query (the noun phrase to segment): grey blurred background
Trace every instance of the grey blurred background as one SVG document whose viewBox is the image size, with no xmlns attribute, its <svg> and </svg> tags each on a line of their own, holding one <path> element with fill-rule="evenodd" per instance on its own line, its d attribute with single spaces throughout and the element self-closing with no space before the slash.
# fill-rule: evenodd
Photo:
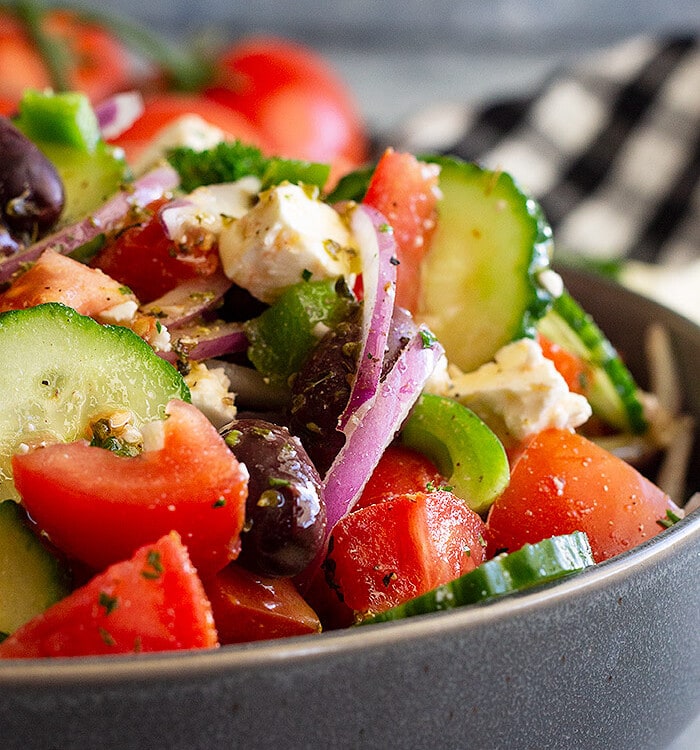
<svg viewBox="0 0 700 750">
<path fill-rule="evenodd" d="M 385 131 L 428 103 L 448 101 L 474 101 L 521 93 L 535 86 L 560 65 L 574 61 L 582 54 L 639 33 L 700 32 L 700 0 L 489 0 L 255 0 L 246 3 L 233 0 L 112 0 L 102 8 L 143 22 L 174 38 L 191 38 L 196 35 L 232 38 L 255 31 L 277 32 L 311 45 L 327 56 L 355 93 L 365 116 L 374 129 Z M 78 0 L 75 4 L 96 7 L 97 1 Z"/>
</svg>

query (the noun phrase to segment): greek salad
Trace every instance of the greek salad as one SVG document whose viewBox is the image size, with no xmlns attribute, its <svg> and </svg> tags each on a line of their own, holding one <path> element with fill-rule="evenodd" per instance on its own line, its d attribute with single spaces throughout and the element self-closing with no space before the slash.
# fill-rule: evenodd
<svg viewBox="0 0 700 750">
<path fill-rule="evenodd" d="M 277 157 L 241 140 L 230 139 L 194 113 L 167 124 L 133 160 L 117 145 L 120 133 L 138 119 L 138 95 L 113 97 L 94 107 L 83 93 L 27 90 L 15 116 L 0 118 L 0 352 L 0 658 L 27 658 L 195 649 L 352 627 L 483 601 L 569 576 L 645 541 L 682 517 L 681 501 L 643 475 L 646 460 L 666 453 L 680 419 L 639 387 L 616 350 L 552 269 L 553 235 L 539 206 L 509 175 L 445 156 L 385 151 L 375 162 L 337 177 L 326 163 Z"/>
</svg>

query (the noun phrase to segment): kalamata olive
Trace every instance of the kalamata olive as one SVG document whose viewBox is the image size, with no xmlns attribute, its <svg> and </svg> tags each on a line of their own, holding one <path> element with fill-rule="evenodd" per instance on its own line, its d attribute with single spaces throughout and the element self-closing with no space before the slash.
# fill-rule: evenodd
<svg viewBox="0 0 700 750">
<path fill-rule="evenodd" d="M 316 557 L 324 540 L 326 516 L 320 476 L 299 440 L 284 427 L 257 419 L 238 419 L 221 430 L 227 443 L 238 460 L 245 464 L 250 475 L 249 479 L 245 529 L 241 536 L 241 553 L 238 560 L 246 567 L 259 574 L 278 577 L 298 575 Z"/>
<path fill-rule="evenodd" d="M 298 436 L 323 477 L 346 440 L 344 434 L 337 429 L 338 419 L 348 402 L 352 383 L 356 372 L 361 333 L 361 309 L 357 308 L 351 316 L 326 335 L 314 349 L 292 384 L 290 404 L 289 425 L 291 431 Z M 386 375 L 396 361 L 401 350 L 415 333 L 416 325 L 408 311 L 397 307 L 394 311 L 388 337 L 381 377 Z"/>
<path fill-rule="evenodd" d="M 8 118 L 0 117 L 0 213 L 3 224 L 14 237 L 23 237 L 30 241 L 43 234 L 57 222 L 63 208 L 65 198 L 63 183 L 55 167 L 33 142 L 23 135 Z"/>
<path fill-rule="evenodd" d="M 338 418 L 348 403 L 351 387 L 356 370 L 361 333 L 362 313 L 359 306 L 351 316 L 325 335 L 315 347 L 295 378 L 291 388 L 289 424 L 291 432 L 299 437 L 322 477 L 345 442 L 345 437 L 337 428 Z"/>
</svg>

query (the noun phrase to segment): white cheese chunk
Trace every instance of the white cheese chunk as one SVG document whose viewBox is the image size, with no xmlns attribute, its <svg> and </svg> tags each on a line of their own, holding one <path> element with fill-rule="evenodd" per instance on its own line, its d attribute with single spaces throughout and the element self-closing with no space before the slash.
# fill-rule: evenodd
<svg viewBox="0 0 700 750">
<path fill-rule="evenodd" d="M 523 339 L 504 346 L 496 354 L 494 360 L 469 373 L 451 372 L 451 384 L 443 391 L 474 411 L 505 441 L 520 440 L 548 428 L 568 429 L 577 427 L 587 421 L 592 412 L 588 401 L 581 395 L 570 392 L 564 379 L 551 361 L 544 356 L 539 345 L 531 339 Z"/>
<path fill-rule="evenodd" d="M 332 207 L 311 196 L 301 186 L 284 183 L 261 193 L 259 202 L 242 218 L 224 226 L 220 236 L 219 248 L 224 273 L 233 281 L 264 302 L 273 303 L 285 288 L 306 278 L 321 279 L 347 275 L 353 255 L 352 235 L 345 222 Z"/>
<path fill-rule="evenodd" d="M 193 363 L 190 371 L 185 380 L 190 389 L 192 402 L 210 421 L 218 429 L 234 419 L 236 415 L 236 410 L 234 402 L 234 395 L 229 391 L 230 381 L 222 367 L 209 369 L 204 363 Z"/>
<path fill-rule="evenodd" d="M 100 322 L 105 324 L 120 325 L 128 327 L 133 321 L 138 308 L 137 302 L 133 300 L 129 300 L 118 304 L 111 308 L 104 310 L 97 316 Z"/>
<path fill-rule="evenodd" d="M 217 184 L 199 187 L 181 201 L 175 201 L 161 212 L 161 217 L 166 227 L 170 239 L 179 244 L 187 244 L 190 237 L 202 238 L 203 232 L 211 235 L 213 241 L 217 241 L 224 225 L 242 217 L 252 208 L 261 185 L 260 180 L 253 176 L 247 176 L 234 182 Z"/>
</svg>

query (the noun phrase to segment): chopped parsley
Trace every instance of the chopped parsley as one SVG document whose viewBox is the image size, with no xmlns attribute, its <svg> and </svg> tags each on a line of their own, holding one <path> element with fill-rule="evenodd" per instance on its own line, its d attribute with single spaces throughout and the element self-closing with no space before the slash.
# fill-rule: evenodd
<svg viewBox="0 0 700 750">
<path fill-rule="evenodd" d="M 150 550 L 147 556 L 147 567 L 143 569 L 141 574 L 145 578 L 152 580 L 158 579 L 164 571 L 160 554 L 157 550 Z"/>
<path fill-rule="evenodd" d="M 117 608 L 118 604 L 118 598 L 110 595 L 103 591 L 101 591 L 98 598 L 99 604 L 105 611 L 105 615 L 109 615 Z"/>
</svg>

